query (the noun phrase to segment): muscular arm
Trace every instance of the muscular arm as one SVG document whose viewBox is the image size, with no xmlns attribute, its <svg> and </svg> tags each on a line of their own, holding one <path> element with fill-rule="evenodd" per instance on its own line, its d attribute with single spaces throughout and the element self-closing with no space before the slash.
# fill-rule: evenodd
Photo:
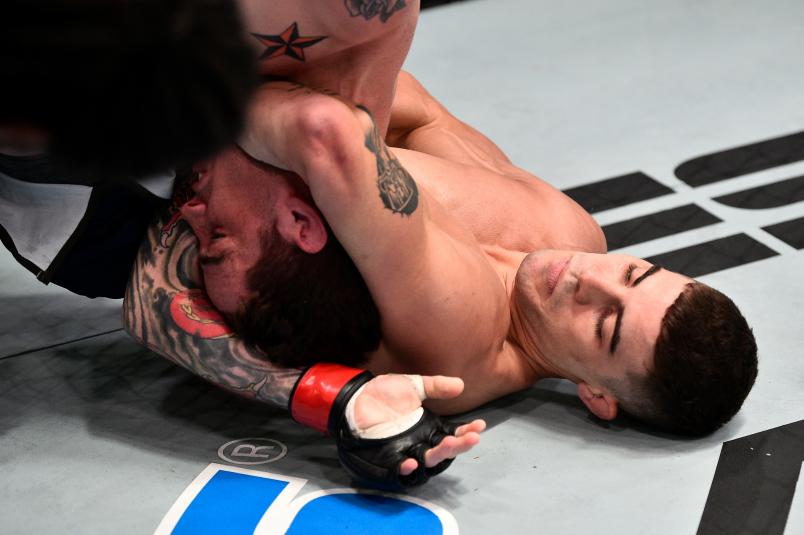
<svg viewBox="0 0 804 535">
<path fill-rule="evenodd" d="M 401 71 L 397 80 L 397 87 L 391 111 L 391 119 L 386 140 L 390 146 L 413 150 L 463 164 L 482 167 L 497 172 L 509 170 L 514 166 L 501 149 L 485 136 L 469 125 L 457 119 L 439 102 L 409 73 Z"/>
<path fill-rule="evenodd" d="M 465 377 L 469 366 L 476 374 L 480 360 L 493 367 L 497 348 L 508 311 L 504 288 L 472 236 L 464 228 L 456 224 L 428 192 L 421 187 L 387 148 L 369 114 L 333 97 L 280 84 L 261 89 L 251 116 L 251 127 L 242 141 L 243 148 L 256 158 L 298 173 L 309 185 L 312 195 L 334 232 L 359 269 L 381 311 L 384 346 L 394 355 L 393 370 L 421 373 L 440 373 Z M 478 397 L 478 389 L 470 393 Z"/>
<path fill-rule="evenodd" d="M 286 408 L 291 390 L 300 374 L 299 370 L 282 368 L 272 364 L 256 351 L 247 347 L 237 338 L 233 337 L 220 316 L 211 307 L 200 287 L 197 269 L 197 241 L 188 226 L 181 220 L 169 220 L 170 214 L 165 214 L 149 230 L 135 263 L 123 306 L 123 316 L 126 329 L 135 339 L 155 352 L 213 383 L 237 394 Z"/>
</svg>

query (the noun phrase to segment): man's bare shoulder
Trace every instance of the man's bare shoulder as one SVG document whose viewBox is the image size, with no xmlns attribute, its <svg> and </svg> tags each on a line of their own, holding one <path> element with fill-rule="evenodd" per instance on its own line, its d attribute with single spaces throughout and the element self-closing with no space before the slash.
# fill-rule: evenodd
<svg viewBox="0 0 804 535">
<path fill-rule="evenodd" d="M 299 66 L 315 58 L 341 51 L 358 44 L 370 42 L 387 36 L 401 27 L 415 26 L 419 11 L 419 0 L 304 0 L 280 0 L 272 2 L 261 0 L 239 0 L 238 4 L 247 30 L 260 58 L 271 71 L 277 65 Z"/>
<path fill-rule="evenodd" d="M 458 119 L 440 102 L 414 77 L 409 73 L 403 71 L 398 74 L 395 95 L 391 111 L 391 118 L 387 138 L 389 145 L 432 155 L 451 161 L 484 168 L 492 172 L 505 173 L 514 169 L 509 159 L 501 149 L 487 137 L 471 126 Z"/>
</svg>

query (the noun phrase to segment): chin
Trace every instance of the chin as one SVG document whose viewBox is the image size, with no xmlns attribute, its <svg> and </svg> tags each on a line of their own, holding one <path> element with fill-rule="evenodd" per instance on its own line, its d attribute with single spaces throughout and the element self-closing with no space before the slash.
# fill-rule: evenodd
<svg viewBox="0 0 804 535">
<path fill-rule="evenodd" d="M 540 252 L 538 251 L 529 254 L 524 258 L 516 272 L 514 291 L 517 293 L 527 292 L 525 293 L 538 292 L 534 286 L 535 274 L 537 266 L 541 263 L 539 256 Z"/>
<path fill-rule="evenodd" d="M 538 267 L 542 263 L 532 252 L 523 261 L 516 274 L 515 283 L 513 287 L 513 298 L 518 308 L 529 318 L 530 323 L 534 317 L 541 317 L 543 302 L 538 283 L 541 279 L 538 275 Z"/>
<path fill-rule="evenodd" d="M 528 254 L 524 259 L 520 265 L 516 275 L 516 286 L 530 296 L 531 300 L 541 303 L 546 298 L 545 275 L 544 270 L 549 262 L 557 257 L 556 253 L 561 251 L 549 249 L 541 249 Z"/>
<path fill-rule="evenodd" d="M 225 316 L 230 316 L 237 312 L 243 299 L 233 291 L 217 291 L 218 287 L 213 283 L 207 283 L 205 289 L 210 302 L 217 310 Z"/>
</svg>

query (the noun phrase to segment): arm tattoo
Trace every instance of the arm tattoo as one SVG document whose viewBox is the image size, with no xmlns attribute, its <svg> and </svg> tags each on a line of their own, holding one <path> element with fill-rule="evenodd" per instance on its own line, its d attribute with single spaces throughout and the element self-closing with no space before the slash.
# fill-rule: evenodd
<svg viewBox="0 0 804 535">
<path fill-rule="evenodd" d="M 390 152 L 385 144 L 369 110 L 362 106 L 357 107 L 368 114 L 372 121 L 372 126 L 365 139 L 365 147 L 376 156 L 378 179 L 377 183 L 384 206 L 388 209 L 403 216 L 412 214 L 418 206 L 418 190 L 415 182 L 410 174 L 404 169 L 400 163 Z"/>
<path fill-rule="evenodd" d="M 327 36 L 300 36 L 297 22 L 294 22 L 281 33 L 276 35 L 267 35 L 252 33 L 251 35 L 261 42 L 266 48 L 260 56 L 260 60 L 267 59 L 271 59 L 283 56 L 287 56 L 300 61 L 305 61 L 305 56 L 304 49 L 320 42 L 327 38 Z"/>
<path fill-rule="evenodd" d="M 164 357 L 219 386 L 250 398 L 287 408 L 291 391 L 300 374 L 300 370 L 283 368 L 268 362 L 263 354 L 247 346 L 233 334 L 214 308 L 210 307 L 197 275 L 197 242 L 189 227 L 174 214 L 168 213 L 150 228 L 136 260 L 126 293 L 123 309 L 123 319 L 128 332 L 141 343 Z"/>
<path fill-rule="evenodd" d="M 369 20 L 378 15 L 381 22 L 385 23 L 395 12 L 400 10 L 406 6 L 405 0 L 345 0 L 345 4 L 349 14 L 353 17 L 362 16 L 365 20 Z"/>
</svg>

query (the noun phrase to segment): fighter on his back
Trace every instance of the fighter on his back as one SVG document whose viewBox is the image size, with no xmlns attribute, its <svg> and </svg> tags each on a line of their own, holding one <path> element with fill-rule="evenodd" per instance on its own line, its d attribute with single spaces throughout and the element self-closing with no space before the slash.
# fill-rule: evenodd
<svg viewBox="0 0 804 535">
<path fill-rule="evenodd" d="M 376 372 L 442 373 L 462 377 L 467 387 L 458 398 L 431 402 L 429 407 L 448 413 L 463 411 L 547 377 L 565 377 L 577 383 L 579 396 L 593 414 L 605 419 L 615 418 L 619 405 L 635 415 L 675 431 L 701 434 L 715 429 L 736 414 L 756 375 L 756 345 L 744 318 L 728 298 L 705 285 L 632 256 L 605 254 L 605 238 L 594 220 L 567 196 L 512 164 L 492 142 L 448 114 L 409 76 L 401 75 L 389 138 L 400 147 L 389 149 L 370 113 L 349 101 L 287 83 L 269 83 L 260 90 L 241 147 L 252 156 L 277 168 L 257 165 L 236 148 L 197 167 L 196 196 L 182 212 L 199 237 L 207 292 L 219 311 L 235 319 L 266 291 L 247 277 L 259 256 L 261 234 L 247 235 L 226 213 L 238 207 L 218 205 L 210 192 L 236 179 L 250 182 L 265 208 L 264 222 L 283 241 L 313 257 L 335 236 L 354 261 L 380 311 L 382 342 L 369 356 L 369 368 Z M 245 333 L 260 346 L 269 347 L 280 334 Z M 299 179 L 308 187 L 311 200 L 299 189 Z"/>
</svg>

